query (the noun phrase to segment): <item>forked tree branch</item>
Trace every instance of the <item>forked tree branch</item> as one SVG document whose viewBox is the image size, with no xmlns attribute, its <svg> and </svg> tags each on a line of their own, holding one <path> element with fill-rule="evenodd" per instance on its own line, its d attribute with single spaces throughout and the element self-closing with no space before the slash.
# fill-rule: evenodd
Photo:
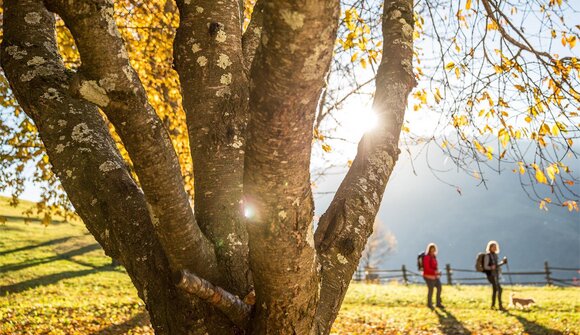
<svg viewBox="0 0 580 335">
<path fill-rule="evenodd" d="M 328 334 L 341 305 L 353 274 L 372 230 L 386 185 L 399 154 L 398 143 L 409 94 L 416 84 L 413 73 L 412 61 L 413 57 L 413 0 L 389 0 L 385 2 L 382 22 L 383 40 L 383 57 L 378 70 L 373 108 L 377 115 L 379 124 L 376 129 L 364 135 L 358 146 L 358 151 L 352 165 L 325 214 L 321 218 L 315 236 L 315 242 L 322 266 L 322 277 L 320 299 L 316 314 L 316 333 L 321 334 Z"/>
<path fill-rule="evenodd" d="M 106 254 L 121 262 L 148 308 L 156 333 L 163 334 L 180 319 L 180 315 L 167 313 L 164 308 L 150 308 L 154 306 L 165 306 L 169 302 L 185 314 L 191 311 L 191 301 L 185 302 L 180 291 L 174 288 L 167 259 L 156 236 L 143 192 L 132 177 L 111 136 L 104 120 L 95 105 L 71 95 L 69 85 L 73 74 L 65 69 L 57 47 L 54 15 L 47 10 L 40 0 L 5 0 L 4 5 L 4 26 L 1 53 L 2 67 L 20 106 L 34 122 L 50 159 L 52 170 L 58 177 L 76 211 L 91 233 L 104 249 Z M 194 316 L 207 322 L 212 316 L 205 313 L 199 313 Z"/>
<path fill-rule="evenodd" d="M 197 226 L 183 182 L 178 160 L 170 139 L 161 121 L 149 103 L 144 89 L 137 74 L 130 64 L 126 50 L 113 16 L 113 2 L 104 0 L 86 1 L 79 3 L 60 0 L 46 0 L 49 9 L 59 14 L 73 35 L 81 57 L 82 63 L 72 88 L 80 97 L 101 107 L 118 132 L 131 158 L 148 202 L 152 221 L 174 271 L 182 269 L 189 269 L 209 279 L 218 278 L 215 257 L 212 246 Z"/>
</svg>

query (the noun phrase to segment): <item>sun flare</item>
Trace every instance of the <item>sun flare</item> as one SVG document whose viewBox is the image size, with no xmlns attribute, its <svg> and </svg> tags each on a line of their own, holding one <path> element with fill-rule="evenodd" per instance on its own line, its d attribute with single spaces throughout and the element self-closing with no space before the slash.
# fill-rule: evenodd
<svg viewBox="0 0 580 335">
<path fill-rule="evenodd" d="M 370 108 L 353 106 L 343 111 L 343 117 L 341 121 L 343 136 L 356 141 L 365 133 L 372 130 L 377 127 L 379 121 L 376 113 Z"/>
</svg>

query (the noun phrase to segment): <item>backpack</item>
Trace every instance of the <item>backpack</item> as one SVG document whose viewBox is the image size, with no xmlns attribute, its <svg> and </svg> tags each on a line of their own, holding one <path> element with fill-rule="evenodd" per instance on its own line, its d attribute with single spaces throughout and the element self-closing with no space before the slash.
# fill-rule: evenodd
<svg viewBox="0 0 580 335">
<path fill-rule="evenodd" d="M 475 267 L 476 271 L 481 272 L 485 272 L 484 263 L 486 253 L 481 252 L 479 253 L 478 253 L 476 258 Z"/>
<path fill-rule="evenodd" d="M 423 260 L 424 262 L 425 252 L 421 252 L 417 257 L 417 264 L 418 270 L 422 271 L 424 269 Z"/>
</svg>

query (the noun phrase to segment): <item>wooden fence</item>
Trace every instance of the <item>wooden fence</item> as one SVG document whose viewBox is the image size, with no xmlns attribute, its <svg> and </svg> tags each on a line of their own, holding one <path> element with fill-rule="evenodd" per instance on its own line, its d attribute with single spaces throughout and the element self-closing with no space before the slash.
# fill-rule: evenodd
<svg viewBox="0 0 580 335">
<path fill-rule="evenodd" d="M 503 285 L 544 285 L 565 286 L 580 287 L 580 268 L 552 267 L 545 261 L 543 270 L 535 271 L 508 271 L 502 271 Z M 356 281 L 376 282 L 381 283 L 392 281 L 396 281 L 404 284 L 424 282 L 421 273 L 410 270 L 404 265 L 399 269 L 394 269 L 358 268 L 353 278 Z M 441 280 L 448 285 L 458 284 L 467 285 L 479 285 L 488 284 L 485 274 L 471 269 L 452 268 L 450 264 L 446 264 Z M 573 273 L 577 273 L 577 277 L 569 278 L 559 278 L 554 276 L 555 273 L 562 274 Z M 517 280 L 523 276 L 528 276 L 526 280 Z M 528 279 L 532 276 L 533 280 Z"/>
</svg>

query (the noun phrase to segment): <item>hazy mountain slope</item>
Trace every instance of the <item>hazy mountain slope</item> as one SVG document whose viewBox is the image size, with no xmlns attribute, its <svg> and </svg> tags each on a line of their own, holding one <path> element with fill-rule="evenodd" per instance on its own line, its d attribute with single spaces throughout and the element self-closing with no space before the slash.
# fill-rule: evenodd
<svg viewBox="0 0 580 335">
<path fill-rule="evenodd" d="M 413 162 L 418 175 L 413 175 L 408 155 L 402 154 L 387 188 L 378 219 L 394 233 L 398 241 L 397 252 L 383 261 L 383 268 L 399 268 L 403 263 L 414 268 L 416 255 L 431 241 L 438 243 L 440 264 L 450 263 L 453 267 L 472 269 L 476 253 L 484 249 L 488 240 L 495 239 L 501 244 L 501 254 L 509 257 L 511 270 L 541 270 L 546 259 L 551 265 L 566 267 L 580 267 L 580 212 L 569 212 L 563 208 L 550 207 L 548 212 L 539 209 L 537 203 L 531 201 L 522 190 L 517 176 L 508 169 L 502 174 L 488 174 L 488 189 L 475 186 L 478 182 L 475 178 L 464 173 L 448 172 L 441 175 L 447 181 L 460 186 L 462 195 L 453 188 L 435 179 L 422 158 Z M 318 190 L 326 192 L 337 188 L 342 176 L 330 176 L 320 183 Z M 332 195 L 317 196 L 317 213 L 321 214 L 328 205 Z M 444 166 L 445 158 L 442 154 L 432 155 L 429 160 L 439 167 Z M 572 168 L 580 169 L 576 161 L 571 164 Z M 568 272 L 568 277 L 575 275 Z"/>
</svg>

